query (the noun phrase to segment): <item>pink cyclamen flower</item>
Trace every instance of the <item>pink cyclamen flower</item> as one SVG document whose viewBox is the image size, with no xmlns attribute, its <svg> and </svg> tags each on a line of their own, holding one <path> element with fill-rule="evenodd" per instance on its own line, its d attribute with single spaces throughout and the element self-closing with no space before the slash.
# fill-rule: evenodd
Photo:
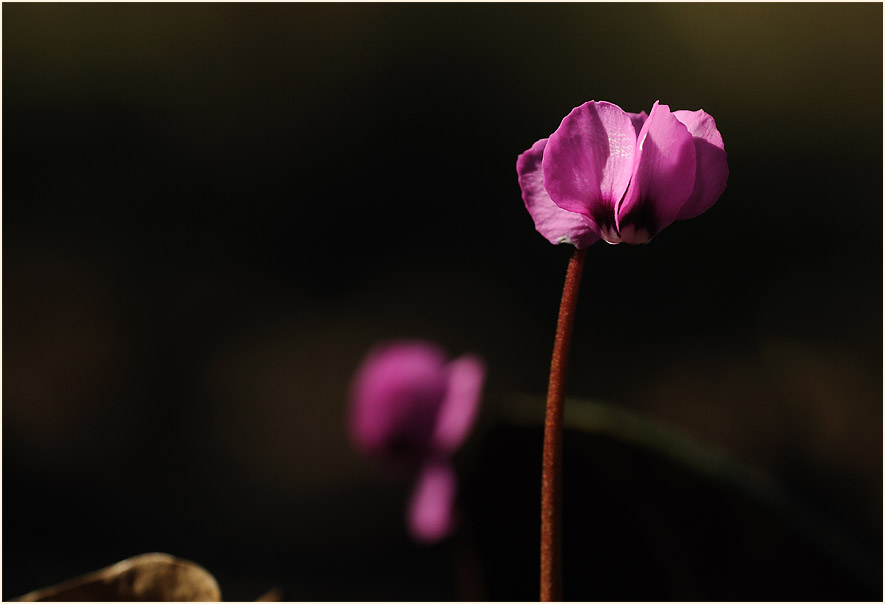
<svg viewBox="0 0 885 604">
<path fill-rule="evenodd" d="M 570 243 L 580 250 L 602 239 L 610 243 L 645 243 L 674 221 L 694 217 L 709 209 L 724 191 L 728 176 L 727 156 L 722 138 L 712 117 L 704 111 L 670 111 L 669 107 L 655 102 L 650 113 L 629 114 L 613 103 L 590 101 L 572 110 L 549 139 L 541 139 L 517 158 L 517 172 L 524 202 L 539 232 L 552 243 Z"/>
<path fill-rule="evenodd" d="M 449 362 L 442 350 L 427 342 L 404 341 L 377 347 L 369 353 L 357 373 L 352 388 L 350 415 L 350 431 L 353 442 L 366 455 L 389 465 L 412 467 L 418 470 L 418 478 L 409 503 L 407 522 L 413 537 L 430 543 L 447 536 L 455 526 L 454 504 L 457 486 L 450 458 L 467 436 L 476 419 L 485 373 L 484 365 L 477 357 L 466 355 Z"/>
</svg>

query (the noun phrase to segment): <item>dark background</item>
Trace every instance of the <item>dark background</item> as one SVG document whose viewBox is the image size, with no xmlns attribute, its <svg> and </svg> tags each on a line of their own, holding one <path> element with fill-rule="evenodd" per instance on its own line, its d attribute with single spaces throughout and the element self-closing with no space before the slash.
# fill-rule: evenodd
<svg viewBox="0 0 885 604">
<path fill-rule="evenodd" d="M 674 109 L 704 109 L 715 117 L 729 153 L 730 184 L 717 205 L 700 218 L 671 225 L 647 246 L 597 244 L 589 252 L 576 326 L 569 391 L 664 421 L 768 475 L 844 535 L 879 574 L 865 584 L 756 508 L 622 443 L 596 438 L 566 451 L 566 596 L 581 599 L 881 599 L 882 531 L 882 8 L 881 4 L 445 4 L 3 4 L 3 599 L 145 552 L 164 551 L 200 562 L 218 578 L 225 599 L 252 599 L 275 584 L 294 600 L 435 600 L 465 597 L 535 599 L 540 430 L 508 422 L 509 402 L 515 394 L 536 395 L 540 410 L 568 248 L 552 246 L 536 233 L 520 199 L 515 156 L 554 130 L 572 107 L 595 98 L 638 112 L 659 99 Z M 343 429 L 349 379 L 362 356 L 378 339 L 431 338 L 455 354 L 473 351 L 485 357 L 490 373 L 480 427 L 457 460 L 464 482 L 465 530 L 458 539 L 429 548 L 410 543 L 400 517 L 410 482 L 375 469 L 352 452 Z M 484 591 L 467 591 L 452 575 L 452 553 L 480 575 Z"/>
</svg>

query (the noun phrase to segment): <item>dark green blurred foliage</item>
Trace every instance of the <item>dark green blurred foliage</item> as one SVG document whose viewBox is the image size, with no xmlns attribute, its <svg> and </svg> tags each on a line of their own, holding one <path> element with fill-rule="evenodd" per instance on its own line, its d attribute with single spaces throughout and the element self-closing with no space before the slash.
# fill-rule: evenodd
<svg viewBox="0 0 885 604">
<path fill-rule="evenodd" d="M 564 444 L 563 540 L 564 560 L 564 598 L 577 601 L 640 601 L 683 600 L 700 601 L 813 600 L 875 600 L 880 589 L 881 569 L 875 550 L 868 549 L 770 479 L 713 446 L 697 441 L 677 427 L 608 405 L 567 398 Z M 535 587 L 538 555 L 520 545 L 536 536 L 537 528 L 529 519 L 540 516 L 536 482 L 526 468 L 540 472 L 540 463 L 531 452 L 540 445 L 543 433 L 537 401 L 509 399 L 503 415 L 511 419 L 489 430 L 479 444 L 463 503 L 470 513 L 466 529 L 484 554 L 483 569 L 490 600 L 515 600 Z"/>
<path fill-rule="evenodd" d="M 564 599 L 575 601 L 755 601 L 766 599 L 777 601 L 877 600 L 881 586 L 872 553 L 859 556 L 860 568 L 848 564 L 838 548 L 828 547 L 786 522 L 782 514 L 738 489 L 709 480 L 639 446 L 610 436 L 590 438 L 579 432 L 567 431 L 564 503 Z M 541 445 L 542 431 L 503 425 L 489 436 L 480 468 L 497 470 L 478 473 L 470 484 L 468 504 L 473 511 L 472 538 L 484 548 L 483 571 L 490 600 L 516 601 L 537 591 L 538 553 L 523 545 L 537 538 L 532 521 L 541 514 L 534 500 L 538 481 L 528 479 L 521 473 L 496 471 L 507 462 L 540 469 L 530 450 Z"/>
<path fill-rule="evenodd" d="M 409 483 L 370 468 L 351 450 L 342 427 L 350 375 L 365 351 L 379 338 L 434 338 L 454 353 L 476 351 L 489 362 L 489 401 L 508 400 L 509 393 L 543 394 L 567 250 L 551 246 L 533 230 L 515 179 L 515 155 L 554 130 L 569 109 L 589 99 L 610 100 L 633 112 L 660 102 L 714 114 L 729 153 L 730 185 L 716 206 L 698 219 L 670 226 L 647 247 L 597 245 L 590 250 L 577 319 L 569 391 L 668 421 L 765 473 L 847 535 L 882 566 L 882 5 L 875 4 L 587 4 L 500 5 L 196 4 L 3 4 L 3 598 L 9 597 L 155 549 L 198 561 L 218 577 L 225 599 L 250 599 L 278 584 L 288 599 L 445 599 L 458 597 L 447 544 L 423 549 L 408 543 L 401 516 Z M 726 493 L 712 493 L 677 475 L 663 511 L 634 510 L 644 523 L 628 526 L 636 545 L 619 538 L 620 521 L 596 527 L 598 517 L 629 510 L 615 502 L 642 500 L 656 480 L 660 460 L 602 440 L 588 443 L 586 476 L 569 460 L 570 506 L 599 505 L 568 538 L 570 577 L 600 564 L 610 578 L 595 595 L 573 590 L 574 597 L 617 599 L 616 578 L 630 584 L 629 598 L 779 599 L 853 598 L 863 596 L 811 549 L 782 568 L 761 570 L 774 553 L 801 550 L 775 521 L 753 519 L 772 533 L 740 540 L 733 519 L 754 513 Z M 486 476 L 464 496 L 481 518 L 484 492 L 510 493 L 505 476 L 520 480 L 507 502 L 520 511 L 536 507 L 540 449 L 530 433 L 506 433 L 503 409 L 489 406 L 477 435 L 458 460 L 465 477 Z M 491 597 L 534 599 L 537 516 L 533 511 L 479 549 Z M 717 511 L 708 531 L 695 510 L 701 500 Z M 511 455 L 481 453 L 502 437 Z M 741 586 L 729 568 L 757 573 Z M 519 567 L 510 588 L 499 578 Z"/>
</svg>

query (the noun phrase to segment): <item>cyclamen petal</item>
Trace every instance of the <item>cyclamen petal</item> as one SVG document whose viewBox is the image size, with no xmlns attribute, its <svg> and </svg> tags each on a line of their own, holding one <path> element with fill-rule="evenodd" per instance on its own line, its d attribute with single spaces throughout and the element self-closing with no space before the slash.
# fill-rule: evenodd
<svg viewBox="0 0 885 604">
<path fill-rule="evenodd" d="M 697 170 L 695 184 L 692 194 L 677 216 L 679 220 L 691 218 L 701 214 L 714 205 L 726 188 L 728 176 L 727 154 L 724 148 L 724 142 L 713 117 L 702 110 L 694 111 L 679 110 L 672 113 L 676 118 L 684 124 L 693 138 L 697 159 Z"/>
<path fill-rule="evenodd" d="M 542 158 L 542 166 L 546 191 L 557 206 L 566 210 L 584 215 L 592 220 L 599 235 L 606 239 L 616 228 L 613 210 L 626 191 L 630 180 L 636 143 L 636 133 L 628 115 L 619 107 L 611 103 L 590 101 L 574 109 L 563 120 L 560 126 L 550 137 Z"/>
<path fill-rule="evenodd" d="M 436 347 L 420 342 L 402 342 L 377 348 L 370 352 L 357 375 L 353 386 L 350 427 L 353 441 L 365 454 L 394 461 L 408 461 L 408 457 L 421 457 L 427 449 L 436 424 L 437 415 L 447 388 L 444 353 Z"/>
<path fill-rule="evenodd" d="M 696 168 L 696 154 L 693 140 L 686 127 L 669 111 L 669 107 L 656 102 L 653 107 L 638 136 L 632 179 L 624 200 L 616 207 L 616 222 L 620 240 L 630 243 L 645 243 L 665 227 L 674 221 L 694 188 Z"/>
<path fill-rule="evenodd" d="M 449 535 L 455 526 L 455 514 L 454 507 L 457 483 L 454 471 L 447 461 L 431 460 L 421 471 L 408 505 L 407 518 L 408 527 L 413 537 L 422 542 L 432 542 L 437 541 Z"/>
<path fill-rule="evenodd" d="M 637 137 L 645 122 L 648 118 L 648 114 L 644 110 L 639 113 L 633 113 L 627 112 L 627 116 L 628 115 L 634 127 Z"/>
<path fill-rule="evenodd" d="M 531 216 L 539 233 L 553 244 L 568 243 L 580 249 L 587 247 L 598 241 L 599 237 L 594 230 L 594 223 L 586 216 L 560 208 L 550 198 L 545 188 L 541 161 L 548 139 L 541 139 L 517 158 L 518 179 L 525 205 Z"/>
<path fill-rule="evenodd" d="M 448 373 L 447 390 L 439 409 L 434 433 L 432 439 L 434 449 L 447 454 L 453 453 L 467 437 L 475 421 L 479 407 L 485 375 L 485 366 L 478 357 L 466 355 L 452 361 L 447 368 Z"/>
</svg>

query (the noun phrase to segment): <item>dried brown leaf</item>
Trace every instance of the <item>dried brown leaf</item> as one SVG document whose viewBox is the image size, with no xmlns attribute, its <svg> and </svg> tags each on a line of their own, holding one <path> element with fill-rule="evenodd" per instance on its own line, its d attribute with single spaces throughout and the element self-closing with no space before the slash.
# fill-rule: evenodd
<svg viewBox="0 0 885 604">
<path fill-rule="evenodd" d="M 57 601 L 192 601 L 217 602 L 221 601 L 220 589 L 214 577 L 202 567 L 192 562 L 161 553 L 150 553 L 133 557 L 102 569 L 53 586 L 35 590 L 15 600 L 24 602 Z"/>
<path fill-rule="evenodd" d="M 282 591 L 278 588 L 274 587 L 267 592 L 255 599 L 255 602 L 278 602 L 282 601 Z"/>
</svg>

